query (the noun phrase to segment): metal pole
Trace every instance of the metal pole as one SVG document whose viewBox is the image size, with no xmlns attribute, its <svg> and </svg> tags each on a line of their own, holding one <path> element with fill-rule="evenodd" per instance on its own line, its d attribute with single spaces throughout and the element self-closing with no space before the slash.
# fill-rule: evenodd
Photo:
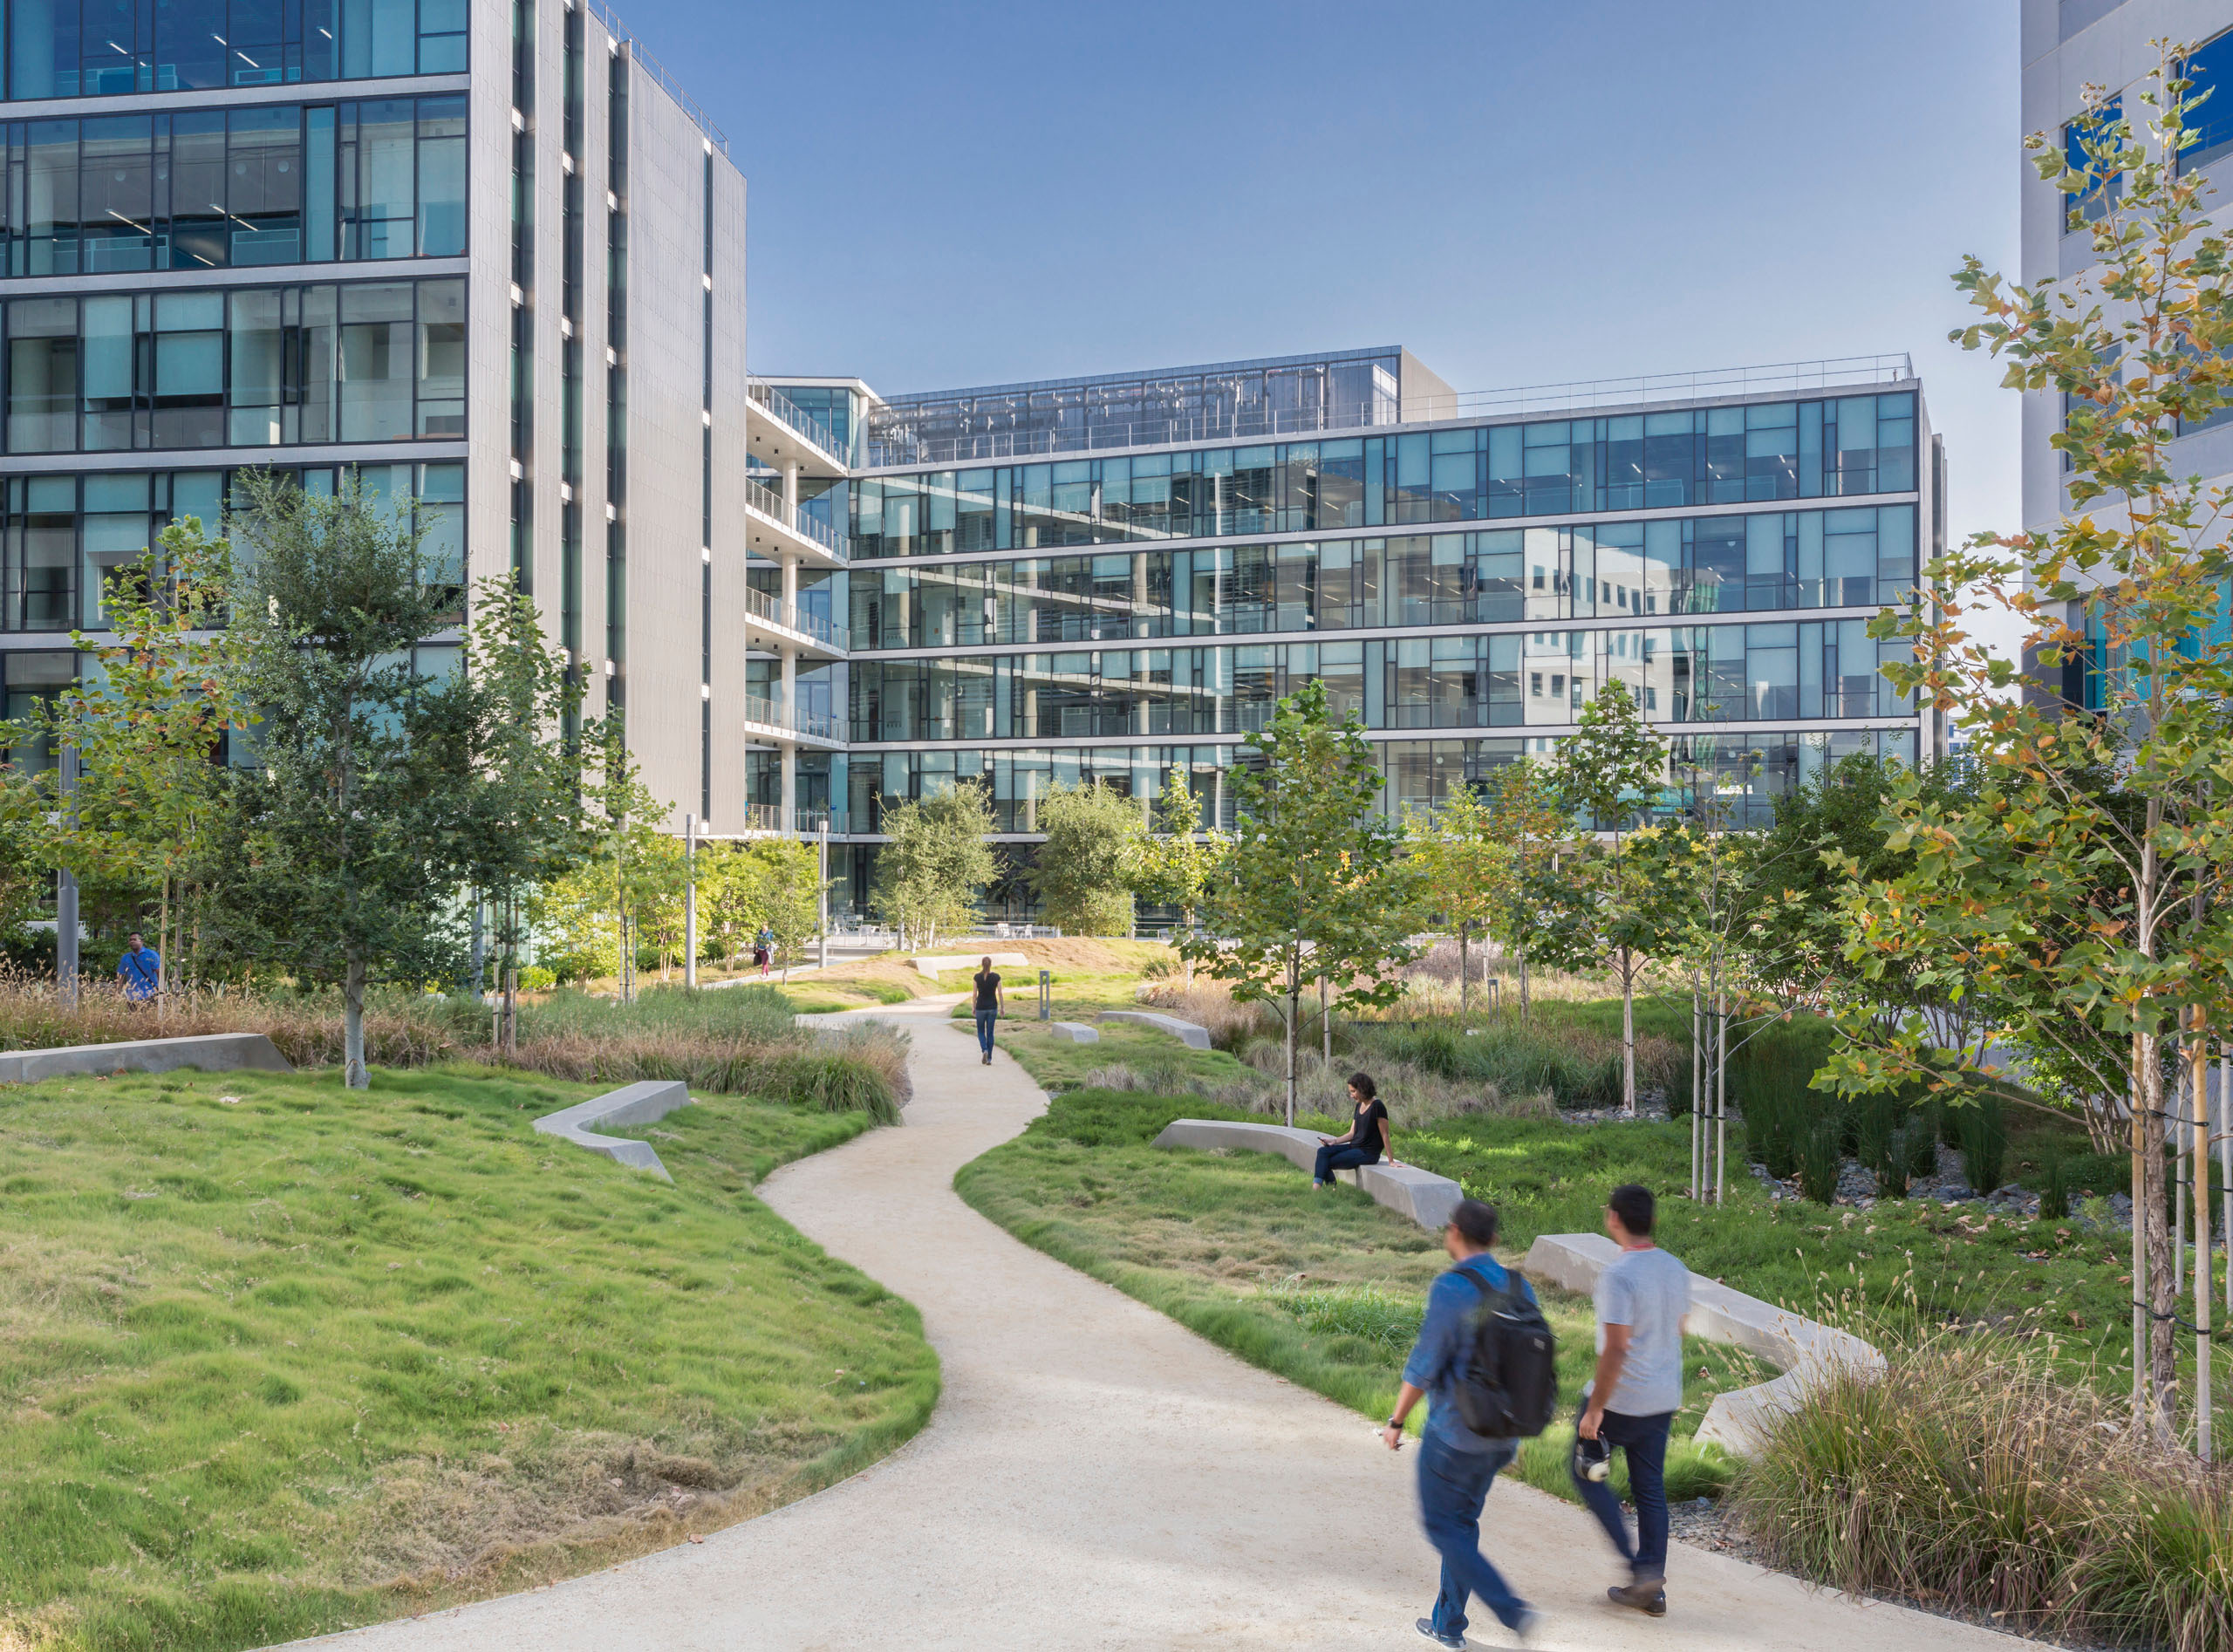
<svg viewBox="0 0 2233 1652">
<path fill-rule="evenodd" d="M 828 960 L 829 918 L 829 818 L 826 813 L 820 823 L 818 832 L 818 965 L 827 967 Z"/>
<path fill-rule="evenodd" d="M 698 925 L 694 864 L 698 821 L 695 814 L 686 814 L 686 988 L 694 990 L 697 986 Z"/>
<path fill-rule="evenodd" d="M 65 868 L 58 872 L 57 896 L 57 981 L 64 1004 L 73 1010 L 79 1006 L 80 971 L 79 890 L 74 873 Z M 59 786 L 65 811 L 74 820 L 74 797 L 79 777 L 79 754 L 76 747 L 65 745 L 59 753 Z"/>
</svg>

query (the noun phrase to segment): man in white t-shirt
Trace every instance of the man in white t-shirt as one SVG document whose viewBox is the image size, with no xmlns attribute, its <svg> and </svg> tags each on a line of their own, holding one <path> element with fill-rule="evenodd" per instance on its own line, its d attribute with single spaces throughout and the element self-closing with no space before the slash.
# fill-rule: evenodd
<svg viewBox="0 0 2233 1652">
<path fill-rule="evenodd" d="M 1636 1530 L 1632 1539 L 1618 1498 L 1607 1480 L 1588 1478 L 1581 1470 L 1588 1446 L 1578 1449 L 1573 1478 L 1585 1502 L 1629 1567 L 1629 1581 L 1608 1590 L 1612 1601 L 1660 1617 L 1665 1614 L 1664 1580 L 1670 1534 L 1663 1468 L 1671 1423 L 1682 1404 L 1683 1327 L 1690 1302 L 1689 1270 L 1653 1242 L 1656 1201 L 1642 1185 L 1623 1184 L 1609 1196 L 1604 1226 L 1622 1251 L 1601 1274 L 1595 1291 L 1598 1355 L 1576 1431 L 1582 1441 L 1624 1451 L 1636 1513 Z"/>
</svg>

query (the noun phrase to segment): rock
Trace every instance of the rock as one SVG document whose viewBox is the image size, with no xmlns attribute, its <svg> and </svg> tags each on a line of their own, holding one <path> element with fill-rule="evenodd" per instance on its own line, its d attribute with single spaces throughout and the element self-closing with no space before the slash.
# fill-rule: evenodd
<svg viewBox="0 0 2233 1652">
<path fill-rule="evenodd" d="M 2111 1212 L 2121 1221 L 2128 1221 L 2131 1217 L 2133 1209 L 2132 1200 L 2128 1195 L 2121 1193 L 2113 1193 L 2108 1196 L 2107 1202 Z"/>
</svg>

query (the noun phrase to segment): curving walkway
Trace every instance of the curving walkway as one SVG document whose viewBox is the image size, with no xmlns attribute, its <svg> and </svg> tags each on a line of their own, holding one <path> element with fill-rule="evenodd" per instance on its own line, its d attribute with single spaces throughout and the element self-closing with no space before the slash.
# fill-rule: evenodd
<svg viewBox="0 0 2233 1652">
<path fill-rule="evenodd" d="M 783 1170 L 762 1191 L 802 1231 L 918 1304 L 945 1366 L 945 1396 L 929 1427 L 893 1457 L 822 1494 L 691 1544 L 554 1587 L 333 1637 L 370 1652 L 601 1652 L 638 1648 L 691 1652 L 808 1652 L 815 1649 L 1202 1648 L 1362 1649 L 1423 1645 L 1410 1626 L 1431 1602 L 1437 1571 L 1412 1512 L 1412 1449 L 1391 1457 L 1366 1419 L 1233 1358 L 1159 1314 L 1020 1244 L 966 1207 L 950 1187 L 957 1168 L 1022 1130 L 1044 1096 L 1004 1052 L 985 1068 L 946 999 L 871 1013 L 912 1031 L 915 1098 L 905 1123 Z M 1676 1550 L 1670 1616 L 1656 1622 L 1601 1603 L 1614 1569 L 1601 1533 L 1580 1510 L 1513 1482 L 1493 1491 L 1485 1520 L 1490 1554 L 1548 1616 L 1539 1645 L 1593 1652 L 1753 1647 L 1786 1652 L 2010 1652 L 2011 1639 L 1902 1608 L 1826 1595 L 1724 1556 Z M 1472 1635 L 1482 1646 L 1511 1646 L 1513 1638 L 1483 1614 Z"/>
</svg>

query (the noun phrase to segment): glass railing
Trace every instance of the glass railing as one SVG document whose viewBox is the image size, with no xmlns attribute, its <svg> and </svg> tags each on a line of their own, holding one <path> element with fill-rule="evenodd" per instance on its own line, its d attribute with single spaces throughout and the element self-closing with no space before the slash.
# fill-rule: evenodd
<svg viewBox="0 0 2233 1652">
<path fill-rule="evenodd" d="M 839 652 L 849 648 L 849 629 L 796 606 L 786 607 L 775 596 L 748 587 L 745 596 L 749 612 L 767 624 L 804 635 Z"/>
<path fill-rule="evenodd" d="M 804 737 L 837 742 L 843 739 L 842 722 L 838 718 L 787 705 L 781 701 L 757 696 L 746 696 L 746 720 L 795 733 Z"/>
<path fill-rule="evenodd" d="M 748 831 L 792 834 L 801 836 L 816 836 L 826 823 L 832 833 L 841 833 L 845 829 L 843 814 L 834 816 L 825 808 L 796 808 L 787 815 L 779 804 L 754 803 L 747 806 L 747 828 Z"/>
<path fill-rule="evenodd" d="M 822 546 L 838 560 L 845 560 L 849 554 L 847 536 L 802 512 L 795 517 L 788 512 L 781 493 L 749 476 L 743 481 L 748 506 Z"/>
<path fill-rule="evenodd" d="M 748 381 L 748 394 L 752 401 L 758 403 L 792 430 L 842 466 L 847 461 L 846 449 L 825 422 L 803 410 L 766 381 L 753 379 Z"/>
</svg>

